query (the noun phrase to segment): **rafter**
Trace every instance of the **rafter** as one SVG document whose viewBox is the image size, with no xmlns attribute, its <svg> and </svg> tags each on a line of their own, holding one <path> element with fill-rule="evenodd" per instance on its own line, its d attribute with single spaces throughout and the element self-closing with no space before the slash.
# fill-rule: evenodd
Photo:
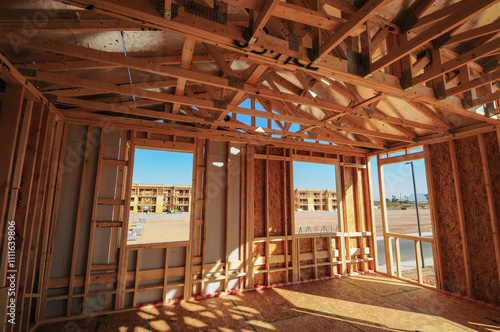
<svg viewBox="0 0 500 332">
<path fill-rule="evenodd" d="M 319 49 L 319 53 L 316 59 L 316 62 L 321 59 L 326 55 L 334 48 L 336 47 L 347 37 L 356 29 L 362 25 L 378 10 L 387 4 L 391 0 L 370 0 L 362 6 L 358 11 L 349 18 L 349 20 L 338 29 L 335 32 L 328 41 L 321 45 Z"/>
<path fill-rule="evenodd" d="M 182 35 L 190 35 L 203 38 L 205 42 L 241 52 L 247 55 L 249 60 L 262 64 L 283 68 L 289 67 L 286 56 L 281 57 L 277 60 L 273 59 L 276 55 L 269 52 L 265 54 L 259 53 L 251 53 L 251 51 L 261 52 L 268 45 L 274 45 L 275 51 L 279 51 L 284 55 L 296 56 L 299 61 L 307 61 L 306 53 L 289 52 L 287 42 L 264 34 L 255 45 L 243 48 L 235 46 L 235 41 L 239 44 L 244 43 L 243 39 L 235 31 L 207 20 L 196 20 L 196 24 L 189 26 L 181 22 L 185 19 L 193 20 L 192 16 L 187 16 L 180 12 L 177 20 L 166 20 L 140 10 L 128 8 L 122 5 L 101 0 L 92 0 L 93 10 L 97 12 L 132 21 L 139 20 L 150 27 L 173 32 Z M 459 103 L 446 103 L 436 100 L 431 89 L 413 89 L 409 91 L 405 91 L 400 88 L 399 79 L 394 76 L 379 72 L 367 78 L 362 78 L 347 71 L 347 62 L 328 56 L 328 61 L 322 61 L 317 67 L 317 72 L 329 77 L 335 77 L 341 80 L 348 80 L 361 86 L 372 88 L 392 96 L 408 100 L 417 99 L 441 109 L 489 123 L 498 123 L 498 121 L 478 114 L 466 111 Z M 69 4 L 85 8 L 90 4 L 89 0 L 69 0 Z M 304 68 L 309 72 L 314 72 L 315 68 Z M 103 6 L 107 6 L 105 11 L 101 10 Z"/>
<path fill-rule="evenodd" d="M 495 40 L 483 45 L 464 54 L 439 66 L 435 67 L 428 71 L 412 79 L 412 86 L 418 85 L 426 82 L 445 73 L 463 66 L 480 58 L 485 57 L 500 50 L 500 38 L 495 39 Z"/>
<path fill-rule="evenodd" d="M 186 37 L 184 41 L 181 59 L 180 63 L 180 67 L 184 69 L 189 69 L 192 60 L 193 54 L 195 48 L 196 40 L 190 37 Z M 182 78 L 178 78 L 175 93 L 176 96 L 183 96 L 186 85 L 186 79 Z M 175 102 L 172 108 L 172 113 L 177 114 L 180 109 L 180 104 Z"/>
<path fill-rule="evenodd" d="M 371 65 L 370 70 L 373 73 L 393 63 L 423 45 L 429 42 L 460 25 L 478 13 L 494 5 L 499 0 L 465 0 L 461 2 L 464 6 L 463 10 L 455 12 L 429 28 L 424 32 L 413 38 L 394 51 L 381 58 Z"/>
<path fill-rule="evenodd" d="M 492 23 L 473 29 L 463 32 L 459 34 L 454 34 L 450 39 L 445 45 L 446 46 L 455 44 L 470 40 L 476 38 L 480 37 L 494 34 L 500 31 L 500 19 L 498 19 Z"/>
<path fill-rule="evenodd" d="M 436 113 L 431 110 L 426 106 L 417 102 L 411 101 L 407 102 L 418 111 L 427 117 L 435 123 L 441 127 L 446 129 L 447 130 L 451 130 L 453 129 L 449 123 L 439 117 Z"/>
<path fill-rule="evenodd" d="M 250 44 L 254 44 L 267 23 L 271 16 L 273 12 L 280 2 L 280 0 L 269 0 L 265 1 L 255 21 L 250 24 L 251 29 L 251 33 L 248 39 Z"/>
</svg>

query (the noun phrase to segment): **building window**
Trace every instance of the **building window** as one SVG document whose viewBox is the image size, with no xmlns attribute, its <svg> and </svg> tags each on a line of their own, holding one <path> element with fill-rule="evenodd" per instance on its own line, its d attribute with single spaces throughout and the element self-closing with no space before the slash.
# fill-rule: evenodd
<svg viewBox="0 0 500 332">
<path fill-rule="evenodd" d="M 190 194 L 179 194 L 183 192 L 189 193 L 192 183 L 192 173 L 193 157 L 192 153 L 166 151 L 142 149 L 136 149 L 135 154 L 131 193 L 128 238 L 127 243 L 132 245 L 143 244 L 189 241 L 191 200 Z M 175 204 L 179 200 L 178 196 L 182 197 L 182 204 Z"/>
<path fill-rule="evenodd" d="M 330 165 L 301 162 L 293 162 L 294 197 L 295 234 L 307 234 L 330 233 L 339 231 L 336 192 L 336 170 L 334 165 Z"/>
</svg>

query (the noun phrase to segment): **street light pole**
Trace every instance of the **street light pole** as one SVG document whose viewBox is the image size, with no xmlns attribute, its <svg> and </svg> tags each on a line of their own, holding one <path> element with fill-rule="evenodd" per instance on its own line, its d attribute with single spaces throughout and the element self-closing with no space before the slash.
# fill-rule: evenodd
<svg viewBox="0 0 500 332">
<path fill-rule="evenodd" d="M 415 183 L 414 166 L 412 160 L 411 162 L 404 163 L 406 164 L 410 164 L 411 166 L 413 182 L 413 185 L 414 193 L 416 210 L 417 216 L 418 232 L 420 237 L 422 236 L 421 229 L 419 214 L 418 201 L 417 196 L 416 181 Z M 423 248 L 422 242 L 420 242 L 420 247 L 422 264 L 422 268 L 425 268 L 425 266 Z"/>
</svg>

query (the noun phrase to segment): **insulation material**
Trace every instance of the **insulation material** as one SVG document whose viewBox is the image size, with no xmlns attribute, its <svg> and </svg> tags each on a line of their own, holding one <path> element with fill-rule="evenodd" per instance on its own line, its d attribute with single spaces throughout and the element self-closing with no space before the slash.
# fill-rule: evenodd
<svg viewBox="0 0 500 332">
<path fill-rule="evenodd" d="M 317 275 L 318 279 L 320 277 L 330 276 L 330 266 L 318 266 L 317 271 Z"/>
<path fill-rule="evenodd" d="M 440 257 L 440 264 L 442 272 L 442 283 L 444 290 L 450 291 L 461 294 L 466 294 L 465 268 L 462 253 L 462 240 L 459 226 L 456 199 L 451 160 L 448 143 L 440 143 L 429 146 L 431 167 L 430 171 L 432 175 L 433 183 L 431 184 L 435 200 L 434 205 L 436 212 L 436 218 L 435 222 L 437 231 L 436 237 L 439 241 Z"/>
<path fill-rule="evenodd" d="M 261 237 L 266 236 L 265 225 L 266 202 L 265 191 L 265 175 L 266 169 L 265 160 L 259 159 L 255 159 L 254 174 L 254 237 Z"/>
<path fill-rule="evenodd" d="M 299 254 L 312 252 L 312 242 L 313 238 L 300 238 L 299 241 Z"/>
<path fill-rule="evenodd" d="M 267 284 L 266 283 L 265 279 L 266 275 L 264 272 L 260 274 L 255 274 L 254 277 L 254 286 L 261 285 Z"/>
<path fill-rule="evenodd" d="M 326 237 L 319 237 L 315 239 L 316 243 L 316 251 L 326 251 L 330 249 L 328 245 L 328 238 Z"/>
<path fill-rule="evenodd" d="M 265 256 L 265 243 L 263 242 L 257 242 L 259 243 L 254 243 L 254 257 L 263 256 Z"/>
<path fill-rule="evenodd" d="M 285 271 L 280 271 L 278 272 L 272 272 L 270 275 L 270 283 L 272 284 L 281 283 L 286 281 L 286 275 Z"/>
<path fill-rule="evenodd" d="M 313 279 L 314 277 L 314 268 L 310 267 L 312 268 L 306 268 L 300 269 L 300 280 L 306 280 Z"/>
<path fill-rule="evenodd" d="M 284 255 L 284 242 L 282 241 L 272 241 L 274 242 L 270 242 L 269 246 L 271 255 Z"/>
<path fill-rule="evenodd" d="M 472 293 L 474 297 L 490 302 L 500 303 L 500 290 L 496 268 L 495 249 L 493 241 L 493 236 L 489 211 L 487 205 L 488 201 L 479 147 L 479 142 L 477 136 L 472 136 L 458 140 L 457 139 L 456 148 L 458 171 L 460 177 L 464 216 L 465 222 L 465 230 L 469 252 L 469 263 L 471 274 Z"/>
<path fill-rule="evenodd" d="M 275 236 L 284 235 L 284 220 L 283 209 L 284 187 L 283 183 L 284 179 L 283 168 L 283 161 L 268 160 L 268 197 L 269 207 L 268 211 L 269 221 L 269 230 L 270 236 Z"/>
</svg>

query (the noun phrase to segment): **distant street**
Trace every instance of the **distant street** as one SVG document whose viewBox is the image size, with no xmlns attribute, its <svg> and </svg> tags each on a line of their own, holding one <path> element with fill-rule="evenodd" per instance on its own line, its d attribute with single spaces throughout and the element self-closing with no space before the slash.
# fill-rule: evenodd
<svg viewBox="0 0 500 332">
<path fill-rule="evenodd" d="M 416 261 L 415 254 L 414 241 L 401 239 L 400 242 L 401 264 L 402 270 L 412 269 L 416 269 Z M 434 265 L 433 260 L 432 247 L 430 243 L 423 243 L 423 248 L 424 260 L 425 266 L 430 266 Z M 377 238 L 378 258 L 380 267 L 385 266 L 386 263 L 385 258 L 383 238 L 379 235 Z M 392 241 L 393 253 L 393 263 L 395 267 L 395 254 L 394 241 Z M 423 237 L 432 237 L 432 233 L 423 233 Z M 418 232 L 417 234 L 410 234 L 408 235 L 418 236 Z"/>
</svg>

